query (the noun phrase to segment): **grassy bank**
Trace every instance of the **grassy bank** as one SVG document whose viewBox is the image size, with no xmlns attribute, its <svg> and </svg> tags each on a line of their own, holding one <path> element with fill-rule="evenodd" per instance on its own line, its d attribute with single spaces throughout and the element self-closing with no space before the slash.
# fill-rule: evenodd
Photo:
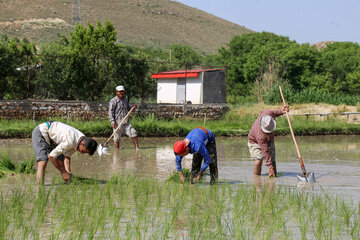
<svg viewBox="0 0 360 240">
<path fill-rule="evenodd" d="M 323 192 L 303 191 L 283 186 L 270 187 L 266 184 L 261 190 L 250 184 L 230 185 L 216 185 L 212 186 L 181 184 L 170 182 L 159 182 L 153 179 L 143 179 L 130 176 L 116 176 L 105 182 L 93 181 L 89 184 L 65 184 L 54 182 L 51 186 L 39 187 L 30 183 L 7 190 L 2 190 L 0 197 L 0 239 L 332 239 L 360 239 L 359 206 Z"/>
<path fill-rule="evenodd" d="M 247 135 L 251 127 L 259 112 L 263 109 L 281 109 L 281 105 L 275 106 L 270 106 L 258 104 L 257 105 L 245 106 L 233 108 L 220 120 L 198 119 L 184 119 L 162 120 L 149 116 L 144 119 L 134 117 L 130 120 L 140 136 L 148 137 L 155 136 L 184 136 L 192 129 L 199 126 L 204 126 L 210 129 L 218 136 L 236 136 Z M 301 113 L 318 111 L 318 113 L 329 112 L 344 112 L 352 110 L 345 106 L 338 106 L 334 109 L 328 106 L 325 110 L 323 105 L 305 105 L 293 105 L 290 112 L 293 128 L 296 135 L 312 135 L 335 134 L 360 134 L 360 125 L 356 122 L 360 116 L 352 116 L 353 121 L 349 121 L 346 117 L 334 114 L 328 117 L 311 116 L 308 118 Z M 44 121 L 35 121 L 29 120 L 0 120 L 0 138 L 21 137 L 31 137 L 31 133 L 34 127 Z M 78 129 L 88 136 L 106 137 L 111 135 L 112 131 L 108 119 L 103 119 L 88 121 L 61 119 L 51 119 L 64 122 Z M 276 134 L 281 135 L 289 134 L 289 129 L 286 117 L 282 116 L 277 119 L 277 125 Z"/>
</svg>

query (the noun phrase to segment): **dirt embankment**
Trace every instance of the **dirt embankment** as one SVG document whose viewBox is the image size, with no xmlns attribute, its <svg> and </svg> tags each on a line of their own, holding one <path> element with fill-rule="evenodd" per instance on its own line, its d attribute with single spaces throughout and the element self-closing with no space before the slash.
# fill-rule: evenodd
<svg viewBox="0 0 360 240">
<path fill-rule="evenodd" d="M 360 114 L 354 114 L 358 112 L 357 110 L 357 106 L 338 105 L 338 106 L 326 104 L 299 104 L 292 107 L 290 106 L 291 110 L 289 115 L 304 115 L 308 114 L 318 120 L 326 120 L 330 118 L 335 118 L 342 119 L 349 123 L 355 123 L 360 124 Z"/>
<path fill-rule="evenodd" d="M 290 109 L 289 116 L 304 116 L 304 118 L 309 117 L 316 120 L 323 121 L 330 119 L 344 120 L 348 123 L 353 123 L 360 124 L 360 114 L 353 114 L 359 112 L 359 106 L 336 105 L 324 104 L 318 104 L 313 103 L 309 104 L 298 104 L 290 105 Z M 283 105 L 273 106 L 274 105 L 256 104 L 246 107 L 241 107 L 235 110 L 239 117 L 243 117 L 251 114 L 255 116 L 263 109 L 282 109 Z"/>
</svg>

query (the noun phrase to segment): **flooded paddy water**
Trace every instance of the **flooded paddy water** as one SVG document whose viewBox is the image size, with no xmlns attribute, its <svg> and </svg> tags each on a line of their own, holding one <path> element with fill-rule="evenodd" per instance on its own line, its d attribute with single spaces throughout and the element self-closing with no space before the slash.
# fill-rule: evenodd
<svg viewBox="0 0 360 240">
<path fill-rule="evenodd" d="M 252 171 L 253 163 L 249 156 L 246 137 L 216 137 L 218 154 L 219 185 L 209 186 L 208 181 L 193 185 L 168 183 L 162 184 L 175 170 L 173 144 L 178 138 L 139 138 L 140 150 L 135 151 L 130 140 L 125 137 L 119 150 L 110 147 L 110 154 L 101 157 L 75 153 L 72 158 L 72 171 L 75 176 L 98 179 L 99 184 L 76 182 L 72 184 L 63 184 L 56 169 L 49 163 L 46 173 L 45 187 L 34 185 L 36 175 L 18 175 L 0 178 L 0 239 L 287 239 L 360 239 L 360 221 L 358 208 L 360 201 L 360 166 L 359 162 L 360 152 L 359 136 L 327 136 L 297 137 L 298 142 L 307 171 L 315 173 L 316 181 L 314 185 L 298 186 L 297 174 L 301 172 L 298 156 L 290 136 L 276 138 L 277 162 L 279 177 L 274 179 L 267 178 L 267 168 L 263 166 L 263 174 L 259 177 L 253 177 Z M 1 139 L 0 144 L 0 153 L 6 152 L 14 163 L 19 163 L 34 156 L 30 139 Z M 187 156 L 183 162 L 183 167 L 191 168 L 191 156 Z M 96 139 L 102 143 L 106 139 Z"/>
<path fill-rule="evenodd" d="M 336 194 L 347 199 L 360 203 L 360 136 L 352 135 L 348 136 L 301 136 L 297 137 L 300 150 L 307 172 L 314 172 L 316 181 L 311 190 L 323 188 L 332 194 Z M 136 153 L 130 140 L 124 137 L 119 150 L 110 145 L 109 155 L 104 155 L 100 158 L 96 153 L 91 157 L 85 154 L 76 153 L 72 156 L 71 167 L 74 175 L 88 178 L 94 177 L 100 180 L 107 180 L 112 176 L 118 174 L 129 174 L 138 177 L 150 177 L 165 181 L 175 170 L 174 157 L 172 149 L 173 143 L 181 138 L 139 138 L 140 148 Z M 254 177 L 252 171 L 253 163 L 249 156 L 246 137 L 216 137 L 217 142 L 219 177 L 219 184 L 235 184 L 252 183 L 259 187 L 267 182 L 276 185 L 298 186 L 297 174 L 301 173 L 300 163 L 294 145 L 290 136 L 277 136 L 275 140 L 277 165 L 279 178 L 269 180 L 267 176 L 267 167 L 263 166 L 262 176 Z M 31 139 L 1 139 L 0 144 L 0 153 L 7 152 L 11 160 L 17 163 L 34 156 L 31 144 Z M 14 177 L 0 179 L 0 189 L 22 184 L 22 181 L 35 181 L 35 175 Z M 54 177 L 60 177 L 56 169 L 49 163 L 46 172 L 46 183 L 50 184 Z M 188 155 L 183 161 L 183 168 L 190 168 L 192 156 Z M 103 143 L 106 139 L 97 139 L 99 143 Z"/>
</svg>

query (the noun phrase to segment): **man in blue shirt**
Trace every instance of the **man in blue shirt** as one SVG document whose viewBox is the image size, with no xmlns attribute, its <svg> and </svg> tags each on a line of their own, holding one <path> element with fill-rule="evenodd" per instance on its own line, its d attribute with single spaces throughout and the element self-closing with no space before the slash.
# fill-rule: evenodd
<svg viewBox="0 0 360 240">
<path fill-rule="evenodd" d="M 217 156 L 215 137 L 213 133 L 209 130 L 202 127 L 199 127 L 194 129 L 188 134 L 184 140 L 178 141 L 174 144 L 173 150 L 176 157 L 175 163 L 176 163 L 177 170 L 180 176 L 180 180 L 183 184 L 184 180 L 184 176 L 182 172 L 182 168 L 181 164 L 182 158 L 190 153 L 193 154 L 193 158 L 191 172 L 191 183 L 193 183 L 193 178 L 196 178 L 196 180 L 200 180 L 201 176 L 209 165 L 210 171 L 210 184 L 214 184 L 218 179 Z M 201 166 L 203 158 L 205 160 Z"/>
</svg>

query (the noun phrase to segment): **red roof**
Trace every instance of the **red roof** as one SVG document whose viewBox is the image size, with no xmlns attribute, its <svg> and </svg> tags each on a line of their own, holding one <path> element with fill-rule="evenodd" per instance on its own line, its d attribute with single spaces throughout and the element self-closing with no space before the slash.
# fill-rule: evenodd
<svg viewBox="0 0 360 240">
<path fill-rule="evenodd" d="M 209 71 L 224 70 L 222 69 L 200 69 L 196 70 L 183 70 L 177 71 L 163 72 L 152 74 L 152 78 L 154 79 L 165 78 L 181 78 L 194 77 L 198 77 L 198 75 L 200 72 Z"/>
</svg>

